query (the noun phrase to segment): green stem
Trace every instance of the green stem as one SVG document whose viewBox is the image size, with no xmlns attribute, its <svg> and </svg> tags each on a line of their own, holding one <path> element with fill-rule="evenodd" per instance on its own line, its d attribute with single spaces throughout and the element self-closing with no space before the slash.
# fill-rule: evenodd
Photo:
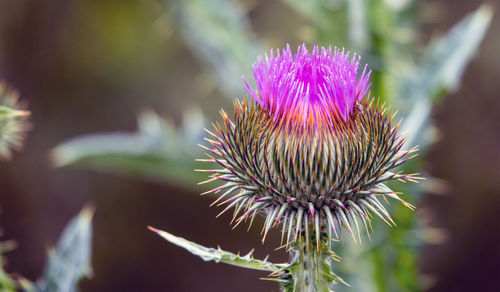
<svg viewBox="0 0 500 292">
<path fill-rule="evenodd" d="M 288 276 L 287 283 L 282 285 L 282 292 L 330 292 L 333 285 L 336 280 L 343 282 L 341 278 L 334 274 L 332 270 L 332 260 L 339 260 L 335 253 L 331 250 L 327 235 L 323 231 L 320 236 L 320 240 L 316 241 L 316 235 L 308 237 L 308 231 L 306 235 L 301 237 L 291 245 L 289 252 L 291 257 L 290 264 L 285 270 L 285 274 Z"/>
</svg>

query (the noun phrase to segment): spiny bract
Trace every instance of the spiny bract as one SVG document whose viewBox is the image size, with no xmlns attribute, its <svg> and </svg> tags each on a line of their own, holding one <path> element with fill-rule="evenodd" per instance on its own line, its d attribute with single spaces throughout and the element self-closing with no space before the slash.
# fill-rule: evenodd
<svg viewBox="0 0 500 292">
<path fill-rule="evenodd" d="M 235 101 L 233 121 L 222 109 L 222 122 L 215 125 L 215 132 L 207 131 L 213 137 L 206 140 L 212 145 L 206 148 L 209 159 L 200 160 L 220 164 L 220 168 L 201 170 L 213 174 L 207 182 L 217 180 L 226 183 L 207 192 L 220 194 L 214 204 L 227 205 L 222 212 L 235 208 L 233 219 L 236 225 L 250 218 L 250 225 L 258 212 L 266 216 L 263 229 L 264 237 L 272 226 L 282 223 L 282 242 L 285 237 L 287 244 L 303 234 L 309 239 L 310 228 L 314 229 L 317 240 L 322 229 L 328 227 L 330 238 L 340 235 L 342 227 L 354 236 L 355 231 L 360 236 L 360 228 L 369 229 L 370 219 L 373 213 L 389 224 L 394 223 L 379 198 L 387 196 L 413 208 L 383 183 L 392 180 L 414 180 L 414 175 L 390 171 L 406 161 L 415 149 L 402 150 L 405 139 L 398 134 L 398 126 L 393 124 L 393 116 L 389 116 L 385 108 L 370 101 L 363 100 L 370 86 L 365 68 L 358 79 L 359 58 L 353 57 L 351 61 L 347 52 L 315 47 L 310 55 L 303 44 L 294 56 L 288 47 L 276 56 L 266 57 L 265 63 L 260 56 L 254 70 L 258 91 L 254 91 L 246 81 L 248 91 L 254 101 Z M 362 220 L 364 227 L 358 223 L 358 217 Z"/>
</svg>

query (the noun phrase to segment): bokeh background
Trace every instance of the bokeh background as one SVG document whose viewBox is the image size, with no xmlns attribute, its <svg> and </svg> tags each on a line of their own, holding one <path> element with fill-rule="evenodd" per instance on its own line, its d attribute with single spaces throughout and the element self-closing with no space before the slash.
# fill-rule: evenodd
<svg viewBox="0 0 500 292">
<path fill-rule="evenodd" d="M 17 248 L 5 255 L 7 271 L 35 281 L 43 272 L 47 248 L 54 245 L 67 222 L 89 201 L 95 205 L 92 264 L 94 276 L 81 282 L 81 291 L 279 291 L 276 283 L 260 280 L 266 274 L 220 264 L 208 263 L 166 242 L 145 228 L 151 225 L 210 247 L 219 245 L 228 250 L 246 252 L 255 247 L 256 256 L 261 258 L 269 254 L 274 261 L 287 260 L 283 251 L 274 251 L 279 236 L 273 233 L 263 246 L 260 241 L 259 229 L 229 228 L 230 216 L 215 217 L 220 209 L 207 207 L 213 199 L 197 196 L 201 189 L 188 186 L 196 177 L 185 178 L 184 171 L 175 164 L 169 169 L 150 175 L 142 169 L 128 168 L 116 161 L 95 162 L 73 166 L 55 167 L 54 147 L 73 137 L 86 134 L 137 131 L 137 116 L 153 111 L 190 137 L 190 129 L 202 124 L 199 111 L 212 120 L 220 108 L 231 106 L 229 97 L 243 95 L 242 72 L 240 67 L 249 69 L 257 54 L 290 43 L 292 47 L 304 42 L 348 46 L 353 42 L 374 61 L 373 54 L 356 36 L 343 37 L 346 29 L 341 1 L 320 1 L 318 19 L 303 13 L 289 1 L 253 1 L 55 0 L 2 0 L 0 4 L 0 77 L 18 90 L 32 112 L 33 130 L 29 133 L 24 150 L 11 161 L 0 164 L 0 224 L 4 231 L 3 239 L 16 239 Z M 413 170 L 437 177 L 409 200 L 418 207 L 414 214 L 406 210 L 405 216 L 420 219 L 412 228 L 436 235 L 439 240 L 421 240 L 412 249 L 416 270 L 401 271 L 397 281 L 400 286 L 389 286 L 382 278 L 392 279 L 392 271 L 362 291 L 499 291 L 500 259 L 500 100 L 497 92 L 500 70 L 500 19 L 495 16 L 477 55 L 465 71 L 459 90 L 434 100 L 431 121 L 436 127 L 434 143 L 425 149 Z M 442 35 L 466 15 L 479 7 L 480 1 L 440 0 L 436 1 L 381 1 L 412 6 L 396 17 L 413 20 L 413 27 L 402 21 L 387 24 L 404 26 L 401 39 L 410 38 L 414 45 L 402 51 L 419 54 L 436 37 Z M 230 56 L 217 54 L 206 40 L 218 19 L 202 23 L 203 15 L 217 11 L 235 23 L 216 39 L 234 44 Z M 337 27 L 319 21 L 322 11 L 338 11 L 327 16 L 339 19 Z M 186 145 L 184 156 L 193 156 L 186 167 L 196 167 L 194 145 Z M 388 21 L 381 10 L 372 14 L 368 24 Z M 351 269 L 351 279 L 363 281 L 369 276 L 356 274 L 358 269 L 355 262 Z M 383 43 L 375 37 L 371 49 L 382 50 Z M 400 52 L 394 52 L 393 66 L 400 65 Z M 377 10 L 377 1 L 365 1 L 371 3 L 366 9 Z M 378 88 L 378 96 L 395 91 Z M 376 254 L 366 254 L 370 261 L 377 261 Z M 405 286 L 407 277 L 418 279 L 418 288 L 410 279 Z M 373 78 L 374 84 L 383 78 L 376 73 Z M 378 261 L 387 261 L 382 252 Z M 371 270 L 377 278 L 376 264 Z M 494 8 L 500 1 L 490 1 Z"/>
</svg>

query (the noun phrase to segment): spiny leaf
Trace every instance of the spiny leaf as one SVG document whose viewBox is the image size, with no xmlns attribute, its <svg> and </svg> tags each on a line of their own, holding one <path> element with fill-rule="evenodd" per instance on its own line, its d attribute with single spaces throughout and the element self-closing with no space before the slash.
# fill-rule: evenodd
<svg viewBox="0 0 500 292">
<path fill-rule="evenodd" d="M 94 211 L 92 207 L 85 207 L 80 214 L 71 220 L 64 230 L 54 250 L 50 251 L 47 265 L 46 265 L 43 277 L 33 286 L 26 291 L 47 292 L 74 292 L 78 291 L 78 283 L 83 277 L 87 277 L 91 275 L 90 259 L 91 257 L 91 245 L 92 231 L 91 222 Z"/>
<path fill-rule="evenodd" d="M 156 233 L 171 243 L 185 249 L 191 253 L 201 258 L 205 261 L 214 261 L 218 263 L 224 263 L 246 268 L 273 272 L 282 269 L 286 264 L 276 264 L 263 260 L 254 259 L 251 252 L 244 256 L 237 255 L 220 249 L 210 248 L 205 247 L 180 237 L 175 236 L 165 231 L 159 230 L 152 227 L 147 227 L 152 231 Z"/>
<path fill-rule="evenodd" d="M 172 124 L 150 111 L 140 113 L 138 120 L 139 128 L 136 133 L 127 133 L 121 132 L 86 135 L 74 138 L 60 144 L 51 151 L 52 156 L 55 166 L 60 167 L 74 164 L 85 167 L 108 172 L 132 175 L 156 180 L 180 183 L 191 188 L 195 187 L 201 176 L 192 170 L 196 167 L 192 153 L 200 152 L 196 145 L 201 139 L 201 133 L 203 126 L 203 115 L 198 111 L 186 112 L 183 128 L 177 129 Z"/>
<path fill-rule="evenodd" d="M 408 130 L 408 137 L 406 147 L 412 147 L 417 139 L 425 129 L 431 109 L 431 99 L 442 90 L 449 92 L 457 89 L 465 69 L 477 50 L 486 32 L 490 25 L 493 14 L 492 8 L 488 5 L 483 5 L 476 11 L 468 15 L 451 29 L 446 35 L 431 44 L 428 48 L 419 67 L 415 69 L 414 75 L 403 89 L 402 96 L 415 100 L 415 103 L 412 110 L 405 119 L 402 130 Z M 427 141 L 418 141 L 421 146 Z"/>
</svg>

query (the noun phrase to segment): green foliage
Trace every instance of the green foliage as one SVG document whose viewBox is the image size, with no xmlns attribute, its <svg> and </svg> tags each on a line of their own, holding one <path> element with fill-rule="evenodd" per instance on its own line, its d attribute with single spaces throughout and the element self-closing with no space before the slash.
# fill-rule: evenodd
<svg viewBox="0 0 500 292">
<path fill-rule="evenodd" d="M 54 250 L 50 250 L 48 260 L 42 278 L 35 283 L 31 284 L 24 283 L 27 292 L 74 292 L 78 291 L 78 283 L 84 277 L 91 276 L 90 258 L 91 260 L 92 232 L 91 222 L 93 214 L 93 208 L 87 207 L 81 211 L 79 215 L 72 219 L 65 228 Z"/>
<path fill-rule="evenodd" d="M 271 280 L 280 283 L 284 291 L 305 292 L 314 291 L 329 292 L 332 285 L 336 280 L 347 285 L 347 284 L 332 271 L 332 260 L 339 261 L 338 257 L 330 248 L 328 241 L 328 237 L 324 234 L 319 246 L 316 246 L 316 241 L 313 236 L 312 240 L 304 241 L 304 239 L 294 242 L 290 249 L 293 256 L 290 263 L 275 264 L 265 260 L 258 260 L 253 257 L 253 250 L 243 256 L 222 250 L 221 248 L 208 248 L 161 230 L 149 226 L 149 229 L 171 243 L 185 249 L 191 253 L 201 258 L 205 261 L 213 261 L 217 263 L 223 263 L 245 268 L 271 272 L 270 277 L 265 280 Z"/>
<path fill-rule="evenodd" d="M 244 256 L 221 250 L 220 247 L 216 249 L 214 248 L 208 248 L 187 240 L 183 238 L 175 236 L 167 232 L 150 227 L 149 228 L 150 230 L 156 233 L 166 240 L 173 244 L 183 248 L 206 261 L 213 261 L 217 263 L 224 263 L 250 269 L 273 272 L 280 270 L 286 265 L 282 264 L 276 264 L 269 262 L 266 260 L 258 260 L 253 257 L 253 250 Z"/>
<path fill-rule="evenodd" d="M 203 124 L 203 116 L 197 111 L 192 111 L 185 114 L 185 121 L 181 129 L 176 129 L 173 124 L 161 118 L 153 112 L 149 111 L 141 113 L 138 119 L 138 129 L 136 133 L 124 133 L 100 134 L 88 135 L 72 139 L 56 147 L 51 153 L 55 166 L 63 166 L 75 163 L 98 170 L 131 175 L 131 176 L 171 182 L 193 187 L 202 179 L 201 175 L 193 175 L 193 170 L 196 166 L 193 155 L 200 152 L 198 145 L 202 132 Z"/>
<path fill-rule="evenodd" d="M 427 48 L 418 65 L 410 69 L 403 81 L 399 92 L 402 102 L 413 101 L 412 110 L 408 113 L 402 126 L 402 130 L 408 130 L 408 147 L 417 144 L 424 146 L 430 142 L 428 136 L 422 135 L 429 126 L 428 122 L 433 99 L 445 92 L 451 92 L 457 89 L 463 74 L 469 62 L 476 52 L 490 24 L 493 14 L 492 9 L 488 6 L 484 5 L 474 12 L 468 15 L 442 37 L 433 41 Z"/>
<path fill-rule="evenodd" d="M 78 291 L 78 284 L 81 278 L 89 276 L 92 272 L 90 267 L 92 230 L 91 223 L 93 212 L 93 208 L 87 207 L 81 211 L 79 215 L 72 219 L 65 228 L 55 248 L 49 252 L 49 257 L 42 278 L 35 283 L 23 278 L 14 280 L 10 275 L 4 272 L 2 254 L 7 251 L 13 248 L 13 241 L 8 241 L 0 242 L 0 291 L 5 292 L 18 291 L 21 287 L 28 292 L 74 292 Z"/>
<path fill-rule="evenodd" d="M 42 279 L 35 284 L 25 279 L 14 279 L 4 271 L 3 253 L 14 248 L 14 241 L 0 241 L 0 291 L 5 292 L 18 291 L 21 286 L 27 291 L 33 291 L 42 292 L 46 291 L 55 292 L 76 292 L 79 280 L 90 273 L 91 242 L 91 220 L 93 213 L 92 208 L 85 208 L 79 215 L 71 221 L 65 229 L 55 249 L 50 252 L 49 259 Z M 18 94 L 0 82 L 0 158 L 10 158 L 12 149 L 20 149 L 25 133 L 29 128 L 27 118 L 30 114 L 18 100 Z"/>
</svg>

